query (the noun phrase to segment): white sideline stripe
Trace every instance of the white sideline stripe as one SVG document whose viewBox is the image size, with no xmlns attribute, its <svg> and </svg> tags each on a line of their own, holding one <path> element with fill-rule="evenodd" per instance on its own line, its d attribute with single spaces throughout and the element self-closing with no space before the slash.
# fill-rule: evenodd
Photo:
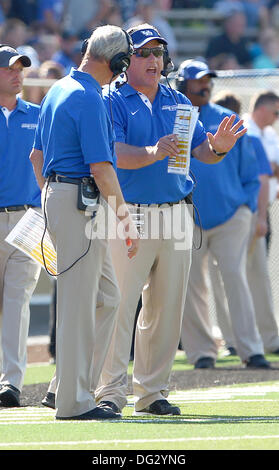
<svg viewBox="0 0 279 470">
<path fill-rule="evenodd" d="M 69 446 L 84 444 L 130 444 L 145 443 L 168 442 L 183 442 L 206 441 L 220 441 L 239 440 L 248 439 L 252 440 L 261 439 L 278 439 L 279 435 L 271 435 L 261 436 L 245 435 L 247 436 L 207 437 L 176 438 L 162 439 L 161 438 L 155 439 L 134 439 L 128 440 L 124 439 L 110 440 L 97 440 L 75 441 L 53 441 L 31 442 L 14 442 L 0 443 L 0 447 L 4 447 L 35 446 L 50 446 L 54 445 L 58 446 L 60 445 L 64 446 L 71 445 Z"/>
</svg>

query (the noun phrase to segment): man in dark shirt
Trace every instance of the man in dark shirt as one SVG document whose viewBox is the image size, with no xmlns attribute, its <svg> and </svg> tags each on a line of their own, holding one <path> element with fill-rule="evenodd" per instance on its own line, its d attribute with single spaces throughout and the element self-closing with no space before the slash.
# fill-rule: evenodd
<svg viewBox="0 0 279 470">
<path fill-rule="evenodd" d="M 235 11 L 230 13 L 224 22 L 224 32 L 218 36 L 214 37 L 209 41 L 205 54 L 205 56 L 209 64 L 210 68 L 214 69 L 218 68 L 218 61 L 220 56 L 229 55 L 234 56 L 239 65 L 240 68 L 250 68 L 251 64 L 251 54 L 249 50 L 248 42 L 244 35 L 246 24 L 245 14 L 240 11 Z"/>
</svg>

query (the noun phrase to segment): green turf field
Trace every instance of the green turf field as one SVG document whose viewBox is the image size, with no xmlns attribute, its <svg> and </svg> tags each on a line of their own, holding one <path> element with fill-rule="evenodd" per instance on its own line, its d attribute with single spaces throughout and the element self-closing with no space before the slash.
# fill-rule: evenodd
<svg viewBox="0 0 279 470">
<path fill-rule="evenodd" d="M 123 420 L 114 422 L 67 422 L 55 421 L 55 411 L 44 407 L 25 407 L 14 409 L 0 409 L 0 450 L 105 450 L 115 451 L 120 450 L 219 450 L 279 450 L 279 381 L 215 387 L 211 388 L 172 392 L 169 397 L 170 401 L 181 406 L 182 415 L 178 417 L 134 417 L 132 397 L 129 397 L 129 403 L 123 412 Z M 25 384 L 47 383 L 52 376 L 55 367 L 46 365 L 28 367 Z M 188 370 L 183 356 L 178 353 L 173 370 Z M 217 365 L 234 362 L 238 364 L 238 359 L 220 358 Z"/>
</svg>

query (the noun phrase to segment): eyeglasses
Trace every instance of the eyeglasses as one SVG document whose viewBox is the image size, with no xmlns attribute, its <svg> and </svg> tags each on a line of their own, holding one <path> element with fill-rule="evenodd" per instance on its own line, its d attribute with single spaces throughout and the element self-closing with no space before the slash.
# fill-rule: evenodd
<svg viewBox="0 0 279 470">
<path fill-rule="evenodd" d="M 151 54 L 151 53 L 156 57 L 162 57 L 164 53 L 164 48 L 159 47 L 155 47 L 153 48 L 143 48 L 137 49 L 134 53 L 135 56 L 136 54 L 136 57 L 140 57 L 145 58 L 149 57 Z"/>
</svg>

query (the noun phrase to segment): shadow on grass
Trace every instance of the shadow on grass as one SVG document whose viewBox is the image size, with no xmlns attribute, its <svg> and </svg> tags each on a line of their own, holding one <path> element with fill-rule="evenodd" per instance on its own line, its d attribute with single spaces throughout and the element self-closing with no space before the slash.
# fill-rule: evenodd
<svg viewBox="0 0 279 470">
<path fill-rule="evenodd" d="M 235 424 L 243 423 L 264 424 L 278 424 L 279 420 L 279 416 L 242 416 L 220 415 L 196 415 L 182 414 L 179 416 L 157 416 L 125 417 L 124 416 L 120 422 L 126 423 L 139 424 L 171 424 L 175 425 L 186 424 L 215 424 L 228 424 L 226 423 Z"/>
</svg>

